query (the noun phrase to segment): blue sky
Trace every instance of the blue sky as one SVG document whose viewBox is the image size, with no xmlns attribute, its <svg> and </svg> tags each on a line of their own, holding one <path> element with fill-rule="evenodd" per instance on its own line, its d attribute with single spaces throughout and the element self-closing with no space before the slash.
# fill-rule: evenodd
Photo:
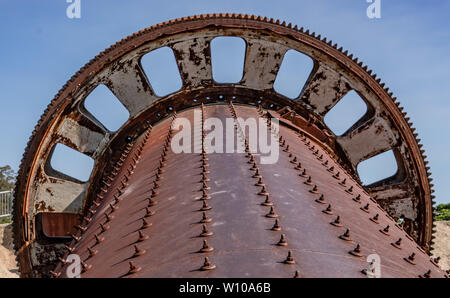
<svg viewBox="0 0 450 298">
<path fill-rule="evenodd" d="M 398 98 L 411 118 L 421 138 L 430 161 L 438 202 L 450 202 L 448 182 L 450 177 L 450 157 L 448 150 L 450 143 L 450 105 L 449 101 L 450 91 L 450 1 L 439 0 L 429 1 L 407 0 L 402 1 L 382 0 L 382 19 L 368 19 L 365 12 L 368 5 L 365 0 L 260 1 L 203 1 L 85 0 L 81 0 L 82 8 L 81 19 L 69 19 L 66 15 L 66 0 L 16 0 L 12 1 L 0 0 L 0 92 L 0 165 L 9 164 L 17 170 L 26 143 L 37 121 L 49 102 L 68 79 L 82 66 L 99 52 L 124 37 L 148 26 L 174 18 L 196 14 L 215 12 L 233 12 L 253 14 L 277 18 L 299 25 L 326 36 L 353 53 L 377 73 Z"/>
</svg>

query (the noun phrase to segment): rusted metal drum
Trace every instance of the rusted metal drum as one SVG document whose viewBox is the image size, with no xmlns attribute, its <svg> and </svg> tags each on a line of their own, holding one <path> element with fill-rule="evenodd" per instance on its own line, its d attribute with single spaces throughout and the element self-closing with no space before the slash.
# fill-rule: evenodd
<svg viewBox="0 0 450 298">
<path fill-rule="evenodd" d="M 79 256 L 81 277 L 363 277 L 380 274 L 384 277 L 444 277 L 444 273 L 428 255 L 432 245 L 432 184 L 425 157 L 414 129 L 396 99 L 370 70 L 346 51 L 319 35 L 281 22 L 247 15 L 219 14 L 197 16 L 170 21 L 138 32 L 101 53 L 80 70 L 63 88 L 49 106 L 33 133 L 25 153 L 17 182 L 14 215 L 15 242 L 22 277 L 69 277 L 74 269 L 73 256 Z M 215 36 L 239 36 L 246 40 L 246 54 L 243 79 L 235 84 L 219 84 L 212 79 L 210 43 Z M 181 90 L 163 97 L 156 96 L 139 64 L 142 55 L 163 46 L 173 49 L 183 83 Z M 291 48 L 310 56 L 315 66 L 299 98 L 290 99 L 276 92 L 272 87 L 284 55 Z M 91 91 L 100 84 L 106 85 L 130 112 L 130 119 L 116 132 L 109 131 L 84 108 L 84 101 Z M 366 114 L 343 136 L 336 136 L 324 123 L 323 116 L 351 89 L 359 93 L 369 108 Z M 81 182 L 52 170 L 49 164 L 54 148 L 59 142 L 95 159 L 95 167 L 88 182 Z M 399 169 L 396 175 L 372 185 L 362 186 L 356 168 L 360 162 L 388 149 L 394 151 Z M 257 125 L 258 137 L 265 136 L 270 152 L 253 144 L 251 124 Z M 277 155 L 274 161 L 266 162 L 271 153 Z"/>
</svg>

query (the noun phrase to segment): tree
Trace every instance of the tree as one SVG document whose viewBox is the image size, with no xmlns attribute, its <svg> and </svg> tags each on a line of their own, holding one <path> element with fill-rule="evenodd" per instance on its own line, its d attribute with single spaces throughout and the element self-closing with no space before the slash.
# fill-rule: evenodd
<svg viewBox="0 0 450 298">
<path fill-rule="evenodd" d="M 5 191 L 13 189 L 15 183 L 16 175 L 16 174 L 12 168 L 8 165 L 1 167 L 0 168 L 0 191 Z"/>
<path fill-rule="evenodd" d="M 450 203 L 448 204 L 441 204 L 436 207 L 436 213 L 435 220 L 439 221 L 443 221 L 450 220 Z"/>
</svg>

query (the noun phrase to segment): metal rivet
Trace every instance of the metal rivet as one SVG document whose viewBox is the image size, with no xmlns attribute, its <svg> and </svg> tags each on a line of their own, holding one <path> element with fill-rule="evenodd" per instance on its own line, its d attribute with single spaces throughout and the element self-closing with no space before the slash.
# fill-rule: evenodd
<svg viewBox="0 0 450 298">
<path fill-rule="evenodd" d="M 266 189 L 266 187 L 267 186 L 263 185 L 261 190 L 258 194 L 258 195 L 262 195 L 267 196 L 269 194 Z"/>
<path fill-rule="evenodd" d="M 154 215 L 155 213 L 154 211 L 150 211 L 152 210 L 148 207 L 145 208 L 146 212 L 147 213 L 143 216 L 145 217 L 149 217 Z"/>
<path fill-rule="evenodd" d="M 266 214 L 266 217 L 271 218 L 277 218 L 278 216 L 276 213 L 275 215 L 274 208 L 272 205 L 268 214 Z"/>
<path fill-rule="evenodd" d="M 304 168 L 302 172 L 303 173 L 301 173 L 298 175 L 306 178 L 308 175 L 306 173 L 306 169 Z"/>
<path fill-rule="evenodd" d="M 335 220 L 332 222 L 330 224 L 337 227 L 342 227 L 342 225 L 340 221 L 340 216 L 337 216 Z"/>
<path fill-rule="evenodd" d="M 81 264 L 82 268 L 82 272 L 85 272 L 91 269 L 92 267 L 92 266 L 90 263 L 89 265 L 82 261 Z"/>
<path fill-rule="evenodd" d="M 215 269 L 217 267 L 210 262 L 208 257 L 205 257 L 203 266 L 200 268 L 202 271 L 211 270 Z"/>
<path fill-rule="evenodd" d="M 415 253 L 412 253 L 412 254 L 407 257 L 408 258 L 404 258 L 404 260 L 413 265 L 415 265 Z"/>
<path fill-rule="evenodd" d="M 154 200 L 150 197 L 151 198 L 146 199 L 148 200 L 148 204 L 147 205 L 148 207 L 152 207 L 158 204 L 158 202 Z"/>
<path fill-rule="evenodd" d="M 201 209 L 199 210 L 202 211 L 207 211 L 212 209 L 212 207 L 208 206 L 207 202 L 204 200 L 203 199 L 203 204 Z"/>
<path fill-rule="evenodd" d="M 148 223 L 145 219 L 144 217 L 142 220 L 142 224 L 141 229 L 145 229 L 150 227 L 151 225 L 152 227 L 152 223 Z"/>
<path fill-rule="evenodd" d="M 326 209 L 321 212 L 331 215 L 333 214 L 333 212 L 331 206 L 331 204 L 329 204 Z"/>
<path fill-rule="evenodd" d="M 73 240 L 77 243 L 81 240 L 81 237 L 78 237 L 72 234 L 71 236 Z"/>
<path fill-rule="evenodd" d="M 110 222 L 114 217 L 114 215 L 109 214 L 105 213 L 106 222 Z"/>
<path fill-rule="evenodd" d="M 265 184 L 263 182 L 261 176 L 258 180 L 258 182 L 254 185 L 257 186 L 264 186 Z"/>
<path fill-rule="evenodd" d="M 136 245 L 134 245 L 135 251 L 133 255 L 133 257 L 141 256 L 142 255 L 146 253 L 146 250 L 145 249 L 141 249 Z"/>
<path fill-rule="evenodd" d="M 270 229 L 274 231 L 280 231 L 281 229 L 281 225 L 280 227 L 279 220 L 277 219 L 275 219 L 275 222 L 272 228 Z"/>
<path fill-rule="evenodd" d="M 206 225 L 203 225 L 202 227 L 202 231 L 200 235 L 200 237 L 208 237 L 214 234 L 212 233 L 214 232 L 209 231 Z"/>
<path fill-rule="evenodd" d="M 309 192 L 314 193 L 318 193 L 318 186 L 316 185 L 315 184 L 311 190 L 309 190 Z"/>
<path fill-rule="evenodd" d="M 96 250 L 94 250 L 88 247 L 87 249 L 89 253 L 89 257 L 92 257 L 97 254 L 98 251 Z"/>
<path fill-rule="evenodd" d="M 369 206 L 370 206 L 368 202 L 365 206 L 360 208 L 361 210 L 367 213 L 369 213 Z"/>
<path fill-rule="evenodd" d="M 87 227 L 83 227 L 79 225 L 76 225 L 75 228 L 76 228 L 82 232 L 85 232 L 87 229 Z"/>
<path fill-rule="evenodd" d="M 104 241 L 105 238 L 97 235 L 96 233 L 94 236 L 96 243 L 94 244 L 98 244 Z"/>
<path fill-rule="evenodd" d="M 287 243 L 285 235 L 286 234 L 282 234 L 278 243 L 276 244 L 279 246 L 287 246 Z"/>
<path fill-rule="evenodd" d="M 300 275 L 298 271 L 295 271 L 294 278 L 300 278 Z"/>
<path fill-rule="evenodd" d="M 64 245 L 65 249 L 70 253 L 73 253 L 74 250 L 75 249 L 66 245 Z"/>
<path fill-rule="evenodd" d="M 137 242 L 141 242 L 146 240 L 150 237 L 149 236 L 144 234 L 140 229 L 138 232 L 138 238 Z"/>
<path fill-rule="evenodd" d="M 270 200 L 268 195 L 266 195 L 266 198 L 264 202 L 262 203 L 261 204 L 261 205 L 266 206 L 273 206 L 273 204 Z"/>
<path fill-rule="evenodd" d="M 359 194 L 354 198 L 353 199 L 354 201 L 358 203 L 362 202 L 361 201 L 361 195 Z"/>
<path fill-rule="evenodd" d="M 346 241 L 352 241 L 351 236 L 350 238 L 350 233 L 349 229 L 347 229 L 344 234 L 340 235 L 339 238 Z"/>
<path fill-rule="evenodd" d="M 354 250 L 348 252 L 351 254 L 351 255 L 359 257 L 362 257 L 360 246 L 358 243 L 357 245 L 354 249 Z"/>
<path fill-rule="evenodd" d="M 286 259 L 284 261 L 285 264 L 294 264 L 296 263 L 294 259 L 293 260 L 292 252 L 290 251 L 288 251 L 288 255 Z"/>
<path fill-rule="evenodd" d="M 370 218 L 371 221 L 377 224 L 379 223 L 378 218 L 379 218 L 379 214 L 377 213 L 374 217 Z"/>
<path fill-rule="evenodd" d="M 111 209 L 111 213 L 116 211 L 119 207 L 114 205 L 111 203 L 110 202 L 109 206 Z"/>
<path fill-rule="evenodd" d="M 433 263 L 438 264 L 441 258 L 439 255 L 438 257 L 437 257 L 433 259 L 432 260 Z"/>
<path fill-rule="evenodd" d="M 129 270 L 127 274 L 133 274 L 139 272 L 141 269 L 141 267 L 139 267 L 135 266 L 133 262 L 130 261 L 129 264 Z"/>
<path fill-rule="evenodd" d="M 324 196 L 322 193 L 319 198 L 315 200 L 316 202 L 322 204 L 326 204 L 325 201 Z"/>
<path fill-rule="evenodd" d="M 312 180 L 311 176 L 308 176 L 307 180 L 303 183 L 305 184 L 310 185 L 312 184 Z"/>
<path fill-rule="evenodd" d="M 207 239 L 203 240 L 203 243 L 202 247 L 199 251 L 199 252 L 204 253 L 213 251 L 214 249 L 213 247 L 209 246 L 207 240 L 205 240 Z"/>
<path fill-rule="evenodd" d="M 202 214 L 202 218 L 200 222 L 201 223 L 208 223 L 212 221 L 212 219 L 207 217 L 207 216 L 206 212 L 203 212 Z"/>
<path fill-rule="evenodd" d="M 254 178 L 261 178 L 260 172 L 259 169 L 256 169 L 255 174 L 251 177 Z"/>
<path fill-rule="evenodd" d="M 302 166 L 301 168 L 301 162 L 299 162 L 295 168 L 297 170 L 301 170 Z"/>
<path fill-rule="evenodd" d="M 387 235 L 389 235 L 389 230 L 390 226 L 388 224 L 384 229 L 380 229 L 379 231 L 384 234 Z"/>
<path fill-rule="evenodd" d="M 399 249 L 401 249 L 401 246 L 402 238 L 399 238 L 396 242 L 392 242 L 391 245 Z"/>
</svg>

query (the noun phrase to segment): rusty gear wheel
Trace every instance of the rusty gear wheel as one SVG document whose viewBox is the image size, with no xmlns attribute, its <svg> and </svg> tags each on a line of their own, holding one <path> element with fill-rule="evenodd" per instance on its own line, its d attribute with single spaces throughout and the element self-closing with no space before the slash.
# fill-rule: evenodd
<svg viewBox="0 0 450 298">
<path fill-rule="evenodd" d="M 352 54 L 322 36 L 277 20 L 254 16 L 235 14 L 208 14 L 173 20 L 144 29 L 120 41 L 102 52 L 80 69 L 62 88 L 48 106 L 32 133 L 23 157 L 16 185 L 13 218 L 16 250 L 22 276 L 42 276 L 48 273 L 65 251 L 66 239 L 40 236 L 49 234 L 42 226 L 73 225 L 79 222 L 79 216 L 86 216 L 100 189 L 108 186 L 102 175 L 114 171 L 114 161 L 118 161 L 130 141 L 132 145 L 149 127 L 170 115 L 172 110 L 182 111 L 204 102 L 213 103 L 231 102 L 256 106 L 261 105 L 264 109 L 278 112 L 281 117 L 306 130 L 323 144 L 355 181 L 360 181 L 355 167 L 363 160 L 392 149 L 396 157 L 399 170 L 394 176 L 365 187 L 366 192 L 381 205 L 391 217 L 404 219 L 404 228 L 425 251 L 429 251 L 433 242 L 433 193 L 428 163 L 414 128 L 397 100 L 381 80 Z M 243 79 L 237 84 L 219 84 L 212 79 L 210 41 L 217 36 L 239 36 L 247 43 Z M 174 52 L 183 83 L 181 90 L 164 97 L 156 96 L 140 65 L 141 56 L 162 46 L 169 46 Z M 314 67 L 299 98 L 292 100 L 274 91 L 273 84 L 285 53 L 292 48 L 310 57 L 314 62 Z M 84 100 L 100 83 L 106 85 L 130 112 L 130 119 L 116 132 L 109 131 L 84 108 Z M 326 113 L 350 90 L 356 91 L 368 106 L 367 113 L 342 136 L 335 136 L 322 121 Z M 95 159 L 94 169 L 88 182 L 82 183 L 52 170 L 49 164 L 56 143 L 61 143 Z M 308 119 L 304 124 L 300 119 Z"/>
</svg>

